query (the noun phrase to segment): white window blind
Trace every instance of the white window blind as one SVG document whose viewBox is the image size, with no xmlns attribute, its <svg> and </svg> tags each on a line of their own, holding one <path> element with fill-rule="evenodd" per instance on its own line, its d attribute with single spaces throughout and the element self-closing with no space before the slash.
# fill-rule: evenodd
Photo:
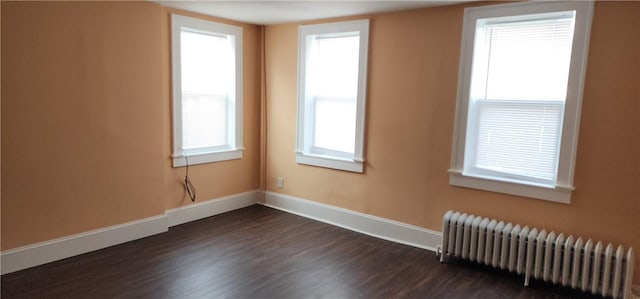
<svg viewBox="0 0 640 299">
<path fill-rule="evenodd" d="M 226 36 L 201 33 L 181 30 L 181 68 L 183 139 L 182 144 L 184 150 L 219 147 L 223 147 L 232 143 L 229 134 L 230 118 L 232 118 L 230 96 L 235 87 L 234 77 L 234 54 L 230 39 Z"/>
<path fill-rule="evenodd" d="M 571 11 L 503 18 L 481 19 L 477 21 L 470 94 L 465 172 L 474 174 L 526 181 L 550 186 L 556 183 L 562 128 L 564 107 L 567 91 L 575 16 L 575 12 Z"/>
</svg>

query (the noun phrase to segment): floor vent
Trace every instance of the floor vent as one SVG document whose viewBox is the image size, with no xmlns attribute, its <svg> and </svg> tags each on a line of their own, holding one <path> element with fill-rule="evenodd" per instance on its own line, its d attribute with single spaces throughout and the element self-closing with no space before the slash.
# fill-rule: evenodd
<svg viewBox="0 0 640 299">
<path fill-rule="evenodd" d="M 546 231 L 478 216 L 448 210 L 443 219 L 443 245 L 437 250 L 442 263 L 452 257 L 487 265 L 495 268 L 517 273 L 525 276 L 524 286 L 528 286 L 531 279 L 537 279 L 608 297 L 630 299 L 633 274 L 634 258 L 632 247 L 626 251 L 621 245 L 616 248 L 610 243 L 606 245 L 599 241 L 587 240 Z"/>
</svg>

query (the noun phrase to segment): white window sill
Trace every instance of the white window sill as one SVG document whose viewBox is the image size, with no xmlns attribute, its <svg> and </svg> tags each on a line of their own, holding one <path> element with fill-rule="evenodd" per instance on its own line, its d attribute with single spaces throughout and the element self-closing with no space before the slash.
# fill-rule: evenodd
<svg viewBox="0 0 640 299">
<path fill-rule="evenodd" d="M 323 156 L 319 156 L 297 153 L 296 158 L 296 162 L 300 164 L 322 167 L 353 172 L 362 173 L 363 171 L 363 161 L 358 161 L 342 159 L 335 158 Z"/>
<path fill-rule="evenodd" d="M 460 170 L 449 170 L 450 176 L 450 184 L 456 186 L 464 187 L 514 195 L 538 199 L 567 204 L 571 204 L 571 195 L 574 187 L 566 186 L 547 187 L 541 186 L 524 184 L 515 182 L 503 181 L 487 178 L 464 175 Z"/>
<path fill-rule="evenodd" d="M 207 153 L 189 154 L 188 159 L 189 165 L 193 165 L 224 161 L 230 160 L 241 159 L 243 155 L 243 148 L 238 149 Z M 186 165 L 186 160 L 184 155 L 172 155 L 173 167 L 181 167 Z"/>
</svg>

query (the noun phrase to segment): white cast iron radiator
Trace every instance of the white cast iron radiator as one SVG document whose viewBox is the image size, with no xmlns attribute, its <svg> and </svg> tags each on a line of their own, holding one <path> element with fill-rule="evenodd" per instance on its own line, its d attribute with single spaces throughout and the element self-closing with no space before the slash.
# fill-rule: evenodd
<svg viewBox="0 0 640 299">
<path fill-rule="evenodd" d="M 595 243 L 590 239 L 585 242 L 583 238 L 565 237 L 563 233 L 558 234 L 514 224 L 459 212 L 449 211 L 443 217 L 443 245 L 438 251 L 442 263 L 450 257 L 454 257 L 525 275 L 525 286 L 528 286 L 531 278 L 538 279 L 601 295 L 627 299 L 631 298 L 631 290 L 634 262 L 633 248 L 629 248 L 627 253 L 621 245 L 615 249 L 611 243 L 605 246 L 602 242 Z"/>
</svg>

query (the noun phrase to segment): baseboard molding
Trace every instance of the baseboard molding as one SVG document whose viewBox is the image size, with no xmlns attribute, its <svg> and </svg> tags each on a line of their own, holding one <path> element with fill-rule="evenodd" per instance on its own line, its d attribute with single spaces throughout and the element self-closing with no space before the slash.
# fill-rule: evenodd
<svg viewBox="0 0 640 299">
<path fill-rule="evenodd" d="M 347 229 L 375 237 L 433 251 L 441 244 L 441 232 L 333 206 L 278 193 L 255 190 L 214 199 L 182 207 L 167 210 L 165 214 L 51 240 L 3 251 L 0 258 L 1 274 L 5 274 L 63 259 L 161 233 L 166 232 L 169 227 L 201 219 L 259 203 L 266 206 Z M 632 285 L 632 292 L 636 298 L 640 298 L 640 285 Z"/>
<path fill-rule="evenodd" d="M 167 210 L 165 214 L 77 234 L 3 251 L 0 258 L 1 274 L 5 274 L 63 259 L 157 234 L 165 232 L 172 226 L 177 225 L 256 204 L 263 191 L 251 191 L 214 199 L 178 208 Z"/>
<path fill-rule="evenodd" d="M 242 208 L 256 204 L 259 201 L 262 191 L 255 190 L 214 199 L 189 205 L 168 210 L 164 213 L 168 216 L 168 226 L 170 227 L 181 224 L 205 218 L 230 211 Z"/>
<path fill-rule="evenodd" d="M 168 231 L 167 216 L 162 215 L 152 217 L 112 226 L 64 237 L 3 251 L 1 255 L 1 273 L 5 274 L 55 261 L 119 244 L 153 235 Z"/>
<path fill-rule="evenodd" d="M 330 224 L 375 237 L 428 250 L 435 251 L 437 246 L 441 244 L 442 237 L 440 232 L 435 231 L 420 227 L 371 215 L 316 202 L 274 192 L 266 192 L 263 205 L 294 214 Z"/>
</svg>

